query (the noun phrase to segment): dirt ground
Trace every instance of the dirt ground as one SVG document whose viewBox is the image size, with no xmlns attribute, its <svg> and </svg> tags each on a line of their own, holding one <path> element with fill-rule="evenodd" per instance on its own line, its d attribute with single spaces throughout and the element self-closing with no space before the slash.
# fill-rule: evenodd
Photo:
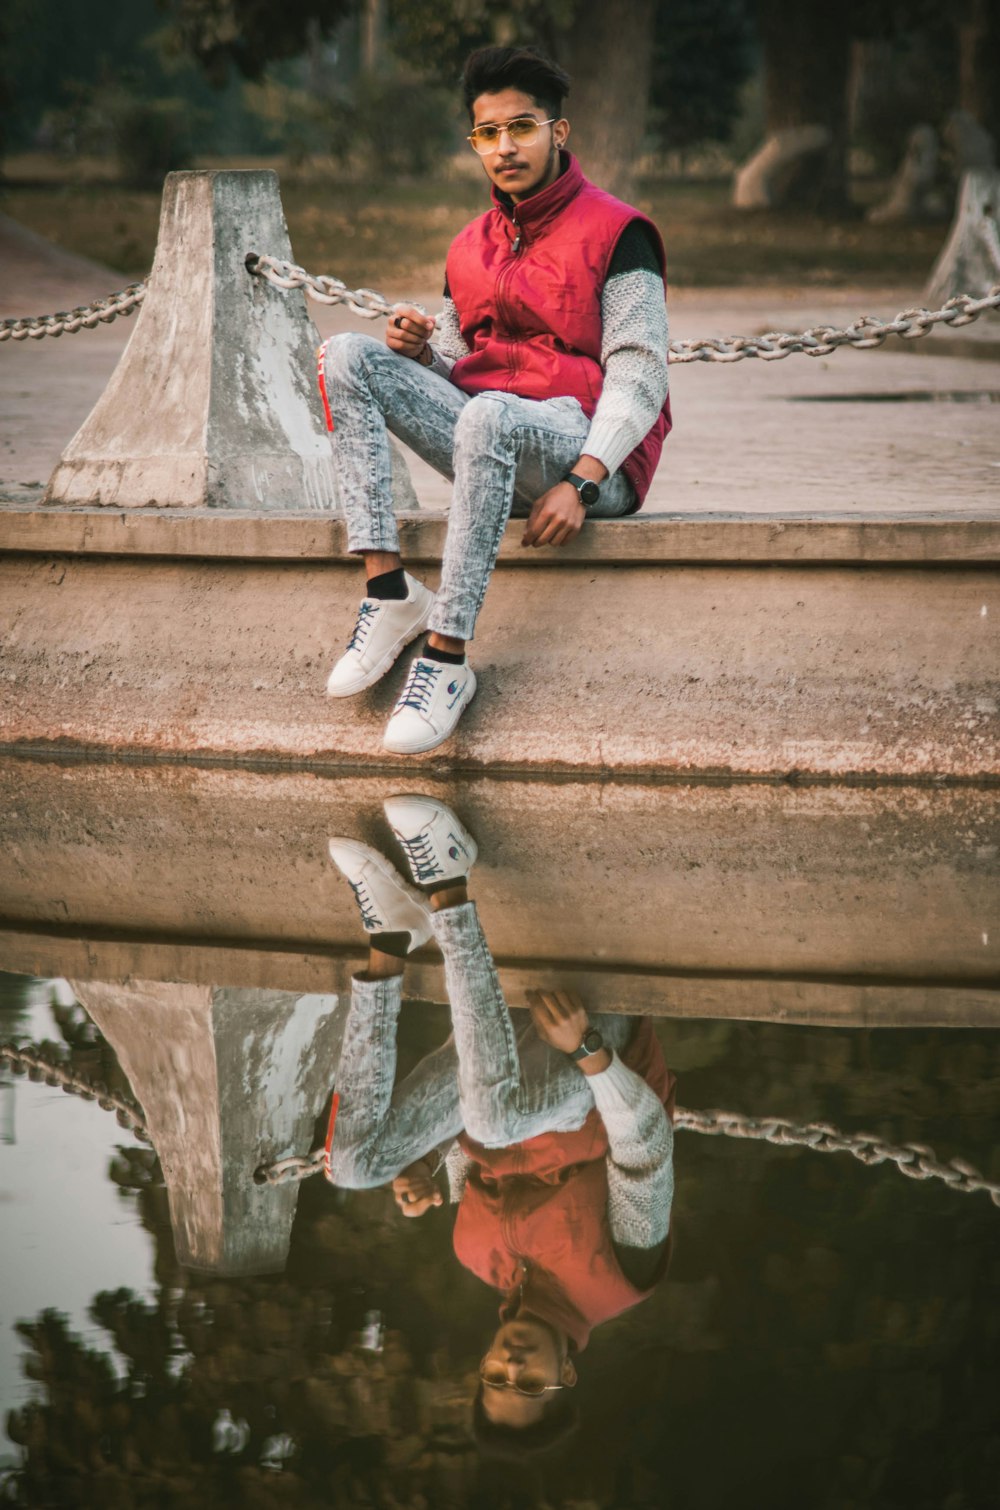
<svg viewBox="0 0 1000 1510">
<path fill-rule="evenodd" d="M 791 357 L 779 363 L 693 364 L 672 369 L 675 429 L 669 440 L 646 510 L 673 513 L 781 513 L 798 516 L 848 511 L 919 515 L 1000 513 L 1000 317 L 992 315 L 967 328 L 872 352 L 843 350 L 828 358 Z M 135 317 L 87 333 L 0 345 L 0 497 L 24 500 L 37 496 L 63 449 L 102 390 L 130 334 Z M 822 321 L 840 325 L 866 312 L 885 318 L 920 302 L 920 286 L 911 281 L 881 288 L 774 286 L 672 290 L 669 304 L 674 338 L 801 329 Z M 0 217 L 0 256 L 4 270 L 0 317 L 20 316 L 68 308 L 123 286 L 122 274 L 61 249 L 5 217 Z M 413 463 L 414 480 L 423 507 L 446 507 L 448 486 L 421 463 Z M 434 309 L 439 290 L 400 281 L 382 285 L 391 298 L 412 297 Z M 351 313 L 311 306 L 319 333 L 358 327 Z M 381 321 L 364 327 L 379 335 Z"/>
</svg>

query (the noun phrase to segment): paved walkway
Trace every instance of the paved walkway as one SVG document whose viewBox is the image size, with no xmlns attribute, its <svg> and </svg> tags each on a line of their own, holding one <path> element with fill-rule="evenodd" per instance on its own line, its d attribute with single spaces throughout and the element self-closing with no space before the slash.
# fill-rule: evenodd
<svg viewBox="0 0 1000 1510">
<path fill-rule="evenodd" d="M 675 428 L 654 484 L 646 512 L 823 514 L 859 510 L 932 516 L 953 512 L 1000 515 L 1000 317 L 993 315 L 962 332 L 947 332 L 874 352 L 841 351 L 829 358 L 791 357 L 779 363 L 696 364 L 673 368 Z M 130 321 L 121 320 L 92 332 L 0 346 L 0 498 L 28 501 L 38 495 L 65 446 L 101 392 L 130 334 Z M 919 289 L 863 290 L 675 290 L 670 300 L 674 337 L 800 329 L 819 322 L 842 324 L 867 311 L 885 318 L 921 301 Z M 0 315 L 17 316 L 68 308 L 123 286 L 122 275 L 62 251 L 0 216 L 0 256 L 4 268 Z M 414 482 L 424 508 L 446 507 L 448 485 L 414 460 Z M 311 307 L 320 333 L 362 326 L 349 312 Z M 434 309 L 435 292 L 386 288 L 389 296 L 415 298 Z"/>
</svg>

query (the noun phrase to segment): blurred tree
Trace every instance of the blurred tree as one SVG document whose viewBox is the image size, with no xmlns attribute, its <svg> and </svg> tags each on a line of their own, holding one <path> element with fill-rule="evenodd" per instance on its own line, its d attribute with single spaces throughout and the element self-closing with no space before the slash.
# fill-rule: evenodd
<svg viewBox="0 0 1000 1510">
<path fill-rule="evenodd" d="M 260 81 L 269 63 L 301 56 L 318 35 L 327 36 L 355 7 L 355 0 L 303 0 L 287 9 L 268 0 L 156 0 L 168 17 L 170 45 L 197 60 L 212 83 L 223 84 L 233 68 L 246 79 Z"/>
</svg>

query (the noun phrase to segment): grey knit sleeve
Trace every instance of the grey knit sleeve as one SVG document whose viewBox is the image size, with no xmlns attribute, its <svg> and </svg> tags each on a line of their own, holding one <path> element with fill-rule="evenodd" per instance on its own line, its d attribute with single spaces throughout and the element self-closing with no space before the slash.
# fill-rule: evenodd
<svg viewBox="0 0 1000 1510">
<path fill-rule="evenodd" d="M 673 1193 L 673 1128 L 659 1099 L 645 1081 L 614 1055 L 608 1069 L 587 1079 L 608 1136 L 608 1215 L 613 1241 L 628 1247 L 649 1249 L 663 1242 L 668 1234 Z"/>
<path fill-rule="evenodd" d="M 443 306 L 438 317 L 430 348 L 432 355 L 431 368 L 447 378 L 455 362 L 458 358 L 469 354 L 469 347 L 462 336 L 457 309 L 446 288 Z"/>
<path fill-rule="evenodd" d="M 601 359 L 605 382 L 581 453 L 595 457 L 613 474 L 653 427 L 668 393 L 668 326 L 664 283 L 659 274 L 642 267 L 607 278 L 601 300 L 603 329 Z"/>
<path fill-rule="evenodd" d="M 444 1162 L 449 1188 L 449 1204 L 458 1204 L 462 1199 L 473 1162 L 455 1139 L 444 1158 Z"/>
</svg>

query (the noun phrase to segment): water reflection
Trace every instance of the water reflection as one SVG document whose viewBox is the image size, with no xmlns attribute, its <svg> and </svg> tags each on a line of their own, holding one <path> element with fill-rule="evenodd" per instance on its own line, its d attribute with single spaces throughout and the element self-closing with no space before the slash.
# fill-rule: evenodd
<svg viewBox="0 0 1000 1510">
<path fill-rule="evenodd" d="M 351 838 L 332 838 L 329 853 L 351 886 L 370 945 L 369 967 L 354 978 L 338 1081 L 339 1109 L 327 1170 L 334 1183 L 362 1189 L 390 1181 L 402 1215 L 419 1218 L 442 1203 L 433 1175 L 444 1165 L 456 1214 L 453 1241 L 458 1261 L 500 1295 L 500 1325 L 485 1344 L 474 1411 L 477 1441 L 540 1451 L 564 1437 L 576 1422 L 570 1396 L 592 1329 L 647 1299 L 668 1270 L 673 1179 L 673 1080 L 649 1019 L 589 1012 L 575 991 L 528 989 L 528 1009 L 510 1012 L 468 886 L 478 847 L 451 808 L 429 796 L 389 798 L 384 809 L 412 873 L 410 886 L 385 853 Z M 396 1032 L 403 998 L 406 957 L 434 934 L 443 958 L 452 1032 L 444 1046 L 424 1057 L 396 1089 Z"/>
<path fill-rule="evenodd" d="M 460 869 L 429 876 L 434 849 L 412 810 L 389 807 L 393 839 L 371 785 L 363 810 L 341 793 L 332 822 L 321 794 L 309 793 L 309 836 L 269 829 L 233 863 L 260 878 L 259 909 L 240 924 L 220 859 L 214 891 L 193 861 L 183 907 L 231 906 L 221 940 L 169 910 L 165 884 L 140 931 L 109 910 L 106 864 L 87 893 L 80 864 L 66 924 L 42 920 L 11 890 L 6 958 L 72 961 L 73 991 L 21 981 L 0 1002 L 6 1036 L 52 1037 L 77 1069 L 140 1101 L 155 1144 L 135 1149 L 100 1111 L 16 1079 L 1 1092 L 15 1142 L 0 1148 L 5 1170 L 38 1156 L 30 1190 L 5 1177 L 3 1327 L 17 1326 L 24 1381 L 7 1379 L 9 1498 L 20 1504 L 571 1506 L 717 1506 L 735 1497 L 785 1506 L 981 1509 L 995 1490 L 995 1211 L 986 1200 L 804 1151 L 671 1134 L 669 1065 L 682 1077 L 684 1103 L 830 1121 L 966 1156 L 996 1179 L 997 1041 L 981 1029 L 841 1029 L 726 1020 L 768 1006 L 815 1019 L 820 987 L 827 1021 L 863 1023 L 857 984 L 880 991 L 881 1020 L 896 1021 L 908 991 L 926 990 L 925 1022 L 959 1021 L 973 995 L 983 1022 L 995 1019 L 995 868 L 982 823 L 952 824 L 962 794 L 893 806 L 886 841 L 897 881 L 882 913 L 875 906 L 878 877 L 843 880 L 869 794 L 841 795 L 845 826 L 836 850 L 771 846 L 784 796 L 728 796 L 743 827 L 710 872 L 698 835 L 717 797 L 657 798 L 657 817 L 620 791 L 581 817 L 567 796 L 542 847 L 531 848 L 493 787 L 445 813 L 443 851 Z M 592 1080 L 544 1035 L 569 1022 L 581 1038 L 580 1002 L 635 1076 L 601 1106 Z M 329 1181 L 256 1187 L 253 1168 L 322 1143 L 333 1083 L 339 1095 Z M 557 881 L 592 819 L 594 855 L 609 854 L 612 827 L 636 865 Z M 27 1206 L 56 1212 L 44 1279 L 22 1305 L 16 1279 L 44 1258 L 24 1237 Z M 81 1170 L 69 1146 L 85 1118 L 106 1129 L 100 1170 Z M 827 834 L 832 798 L 791 793 L 784 810 Z M 366 871 L 372 856 L 407 884 L 383 917 Z M 322 851 L 331 830 L 348 835 L 354 854 L 354 896 Z M 747 959 L 754 1002 L 741 979 L 684 976 L 695 956 L 727 970 Z M 23 896 L 54 896 L 55 881 L 35 873 Z M 124 1263 L 131 1233 L 143 1243 L 146 1263 Z M 540 1457 L 524 1450 L 564 1431 L 578 1427 Z M 67 1284 L 88 1257 L 82 1305 Z M 359 911 L 371 924 L 361 969 Z M 116 1211 L 98 1210 L 99 1185 L 113 1195 Z M 214 833 L 189 822 L 208 855 Z M 83 1255 L 96 1225 L 104 1252 Z M 927 841 L 948 828 L 957 850 Z"/>
</svg>

